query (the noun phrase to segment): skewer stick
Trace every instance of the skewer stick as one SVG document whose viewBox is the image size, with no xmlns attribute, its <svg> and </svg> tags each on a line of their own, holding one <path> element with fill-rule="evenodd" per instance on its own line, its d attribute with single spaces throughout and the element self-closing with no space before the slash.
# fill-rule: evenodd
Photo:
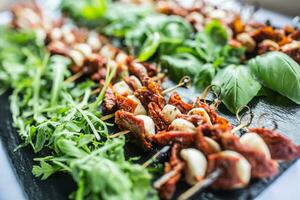
<svg viewBox="0 0 300 200">
<path fill-rule="evenodd" d="M 179 82 L 176 86 L 166 89 L 162 92 L 163 95 L 168 93 L 180 87 L 185 86 L 186 86 L 190 83 L 191 79 L 189 76 L 184 76 Z"/>
<path fill-rule="evenodd" d="M 97 94 L 102 90 L 99 88 L 95 88 L 97 89 L 92 90 L 91 95 Z"/>
<path fill-rule="evenodd" d="M 265 126 L 263 125 L 265 121 L 265 117 L 269 115 L 268 113 L 262 113 L 258 118 L 257 123 L 257 127 L 259 127 L 264 128 Z M 273 127 L 272 129 L 273 131 L 277 129 L 278 127 L 278 125 L 274 119 L 271 119 L 272 125 L 273 123 Z"/>
<path fill-rule="evenodd" d="M 123 130 L 125 131 L 121 131 L 112 135 L 109 135 L 108 138 L 110 138 L 110 139 L 118 137 L 122 135 L 125 135 L 131 132 L 128 130 Z"/>
<path fill-rule="evenodd" d="M 157 152 L 148 160 L 142 165 L 145 169 L 146 168 L 154 161 L 162 154 L 167 152 L 168 150 L 169 152 L 170 146 L 164 146 L 162 149 Z"/>
<path fill-rule="evenodd" d="M 199 182 L 190 188 L 185 192 L 179 196 L 178 200 L 186 200 L 188 199 L 198 192 L 205 188 L 209 186 L 214 182 L 216 181 L 218 177 L 222 174 L 222 170 L 221 169 L 217 169 L 210 174 L 204 179 Z"/>
<path fill-rule="evenodd" d="M 168 181 L 171 177 L 175 176 L 177 172 L 175 171 L 177 170 L 172 170 L 162 176 L 157 180 L 155 181 L 153 185 L 154 187 L 154 188 L 158 189 Z"/>
<path fill-rule="evenodd" d="M 210 85 L 208 86 L 207 86 L 200 96 L 202 100 L 203 98 L 205 104 L 206 102 L 206 98 L 208 95 L 210 91 L 212 91 L 216 97 L 217 101 L 216 102 L 219 104 L 214 105 L 217 109 L 217 107 L 220 103 L 219 100 L 221 96 L 222 90 L 220 86 L 216 85 Z M 218 89 L 216 92 L 214 88 L 217 88 Z M 215 99 L 213 100 L 215 101 Z"/>
<path fill-rule="evenodd" d="M 103 121 L 105 121 L 114 117 L 115 115 L 115 113 L 111 113 L 113 114 L 109 114 L 101 117 L 100 119 Z"/>
<path fill-rule="evenodd" d="M 152 80 L 156 81 L 161 80 L 165 77 L 165 74 L 163 73 L 158 73 L 156 76 L 152 77 Z"/>
<path fill-rule="evenodd" d="M 237 110 L 236 115 L 236 117 L 240 124 L 236 127 L 231 130 L 231 133 L 234 133 L 243 128 L 247 127 L 251 124 L 254 117 L 254 115 L 249 106 L 245 105 L 246 106 L 242 106 Z M 244 115 L 240 115 L 240 113 L 245 109 L 247 109 L 246 113 Z M 243 122 L 243 118 L 245 118 L 245 116 L 249 116 L 249 119 L 245 122 Z M 248 115 L 246 114 L 249 113 Z"/>
<path fill-rule="evenodd" d="M 83 74 L 83 73 L 84 72 L 80 71 L 75 74 L 71 76 L 64 81 L 66 83 L 70 83 L 75 81 L 80 78 Z"/>
</svg>

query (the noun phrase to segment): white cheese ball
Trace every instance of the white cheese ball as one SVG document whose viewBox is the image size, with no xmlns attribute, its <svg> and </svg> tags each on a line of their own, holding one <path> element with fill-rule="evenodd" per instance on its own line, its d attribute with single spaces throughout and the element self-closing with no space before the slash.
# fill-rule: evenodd
<svg viewBox="0 0 300 200">
<path fill-rule="evenodd" d="M 136 117 L 139 119 L 143 120 L 146 134 L 153 135 L 155 134 L 155 125 L 153 120 L 149 116 L 143 115 L 137 115 Z"/>
<path fill-rule="evenodd" d="M 118 95 L 125 96 L 133 94 L 133 92 L 125 81 L 121 80 L 123 81 L 118 82 L 113 85 L 113 89 Z"/>
<path fill-rule="evenodd" d="M 180 151 L 180 155 L 183 160 L 184 160 L 186 164 L 185 173 L 186 178 L 185 176 L 187 182 L 192 185 L 197 183 L 199 181 L 204 178 L 207 168 L 207 161 L 205 157 L 199 150 L 192 148 L 187 148 L 189 149 L 184 149 Z"/>
<path fill-rule="evenodd" d="M 228 150 L 221 152 L 222 156 L 229 157 L 233 157 L 237 159 L 238 161 L 236 164 L 237 174 L 240 180 L 240 182 L 238 182 L 234 185 L 230 186 L 235 189 L 242 188 L 247 185 L 248 185 L 249 182 L 251 177 L 251 166 L 249 162 L 247 161 L 245 157 L 238 153 L 234 151 Z"/>
<path fill-rule="evenodd" d="M 66 43 L 71 44 L 75 41 L 75 37 L 73 33 L 72 32 L 72 26 L 66 25 L 64 25 L 61 29 L 63 37 Z"/>
<path fill-rule="evenodd" d="M 123 52 L 119 52 L 116 56 L 115 60 L 116 60 L 117 63 L 125 64 L 127 62 L 128 56 L 128 55 Z"/>
<path fill-rule="evenodd" d="M 69 54 L 70 57 L 77 66 L 81 67 L 83 65 L 84 57 L 82 53 L 76 50 L 71 50 Z"/>
<path fill-rule="evenodd" d="M 88 57 L 92 55 L 92 48 L 87 44 L 83 43 L 79 43 L 79 44 L 74 45 L 74 49 L 79 51 L 80 52 L 86 57 Z"/>
<path fill-rule="evenodd" d="M 206 142 L 210 147 L 211 148 L 216 152 L 220 152 L 221 150 L 221 148 L 219 144 L 214 140 L 210 138 L 205 136 L 204 138 Z"/>
<path fill-rule="evenodd" d="M 141 82 L 136 76 L 132 75 L 131 74 L 130 79 L 133 80 L 138 89 L 142 87 L 142 83 Z"/>
<path fill-rule="evenodd" d="M 144 107 L 141 102 L 137 97 L 133 95 L 131 95 L 127 96 L 127 97 L 137 103 L 137 105 L 136 109 L 135 109 L 133 114 L 136 115 L 146 115 L 147 113 L 146 109 Z"/>
<path fill-rule="evenodd" d="M 176 107 L 172 105 L 168 104 L 166 105 L 165 105 L 162 111 L 163 115 L 171 122 L 173 122 L 176 118 L 177 115 L 181 114 L 180 110 Z"/>
<path fill-rule="evenodd" d="M 202 116 L 209 125 L 212 125 L 210 118 L 208 114 L 205 110 L 206 109 L 200 108 L 194 108 L 188 112 L 188 115 L 197 115 Z"/>
<path fill-rule="evenodd" d="M 60 40 L 61 39 L 63 35 L 61 30 L 58 28 L 53 28 L 53 29 L 50 34 L 51 41 L 52 40 Z"/>
<path fill-rule="evenodd" d="M 270 159 L 271 157 L 271 155 L 269 149 L 267 145 L 264 141 L 258 134 L 251 132 L 243 135 L 242 136 L 240 139 L 240 142 L 245 145 L 250 147 L 262 153 L 266 156 L 266 158 Z"/>
<path fill-rule="evenodd" d="M 87 40 L 87 44 L 94 50 L 98 50 L 100 49 L 102 45 L 97 33 L 95 32 L 90 32 Z"/>
<path fill-rule="evenodd" d="M 104 45 L 101 49 L 99 53 L 105 58 L 108 59 L 113 59 L 115 55 L 116 51 L 115 48 L 110 45 Z"/>
<path fill-rule="evenodd" d="M 195 132 L 195 128 L 196 129 L 194 125 L 190 122 L 184 119 L 178 118 L 176 119 L 172 122 L 170 126 L 172 127 L 172 130 L 187 132 Z"/>
</svg>

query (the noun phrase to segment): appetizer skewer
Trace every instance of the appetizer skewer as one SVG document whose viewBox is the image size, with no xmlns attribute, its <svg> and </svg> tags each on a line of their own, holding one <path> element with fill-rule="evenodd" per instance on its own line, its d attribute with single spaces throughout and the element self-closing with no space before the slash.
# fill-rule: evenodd
<svg viewBox="0 0 300 200">
<path fill-rule="evenodd" d="M 160 191 L 161 198 L 170 199 L 175 191 L 177 182 L 184 172 L 187 183 L 193 185 L 203 181 L 201 187 L 211 184 L 213 188 L 224 189 L 234 189 L 244 187 L 248 184 L 251 178 L 267 178 L 276 175 L 278 171 L 278 165 L 277 160 L 289 161 L 300 157 L 300 148 L 278 132 L 262 128 L 249 128 L 249 133 L 245 134 L 240 138 L 234 134 L 236 130 L 227 120 L 216 113 L 216 108 L 205 103 L 202 98 L 198 98 L 194 104 L 184 102 L 176 92 L 172 93 L 168 101 L 164 97 L 169 90 L 163 91 L 158 81 L 151 78 L 157 74 L 157 70 L 154 65 L 136 62 L 132 57 L 108 43 L 106 39 L 94 32 L 90 32 L 85 29 L 79 29 L 65 23 L 63 19 L 51 22 L 45 17 L 36 5 L 25 7 L 20 4 L 13 8 L 13 20 L 12 25 L 17 28 L 30 29 L 39 32 L 51 53 L 66 56 L 72 59 L 74 65 L 71 70 L 76 74 L 71 81 L 83 75 L 87 75 L 93 80 L 101 83 L 105 77 L 107 65 L 117 70 L 117 75 L 114 79 L 114 84 L 107 87 L 103 110 L 110 115 L 114 114 L 116 123 L 124 134 L 131 132 L 131 141 L 135 142 L 146 150 L 150 149 L 155 145 L 164 147 L 168 145 L 172 146 L 170 161 L 165 166 L 165 175 L 154 183 Z M 146 162 L 144 166 L 148 166 L 150 162 Z"/>
<path fill-rule="evenodd" d="M 210 2 L 201 0 L 197 0 L 192 4 L 187 6 L 178 1 L 158 1 L 154 3 L 158 12 L 170 15 L 178 15 L 184 18 L 192 24 L 197 31 L 202 31 L 205 24 L 214 19 L 220 20 L 227 29 L 231 36 L 229 44 L 236 47 L 244 46 L 249 54 L 263 54 L 270 51 L 281 51 L 293 58 L 296 62 L 300 63 L 300 30 L 288 25 L 282 28 L 274 28 L 271 26 L 266 24 L 254 22 L 251 20 L 247 20 L 250 22 L 243 21 L 241 15 L 233 11 L 224 9 L 219 6 L 214 5 Z"/>
</svg>

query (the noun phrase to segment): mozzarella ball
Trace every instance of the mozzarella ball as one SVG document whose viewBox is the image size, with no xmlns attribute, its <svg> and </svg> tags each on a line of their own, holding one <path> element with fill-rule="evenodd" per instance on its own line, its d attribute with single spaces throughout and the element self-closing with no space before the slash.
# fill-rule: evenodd
<svg viewBox="0 0 300 200">
<path fill-rule="evenodd" d="M 74 42 L 75 41 L 75 37 L 73 33 L 72 32 L 72 26 L 64 25 L 66 26 L 63 26 L 61 30 L 62 32 L 63 37 L 66 43 L 70 44 Z"/>
<path fill-rule="evenodd" d="M 119 95 L 126 96 L 132 94 L 133 94 L 133 92 L 130 88 L 126 83 L 126 82 L 122 80 L 122 81 L 115 83 L 113 86 L 114 91 Z"/>
<path fill-rule="evenodd" d="M 137 70 L 135 71 L 139 71 L 142 75 L 143 72 L 143 74 L 147 74 L 148 73 L 146 68 L 140 63 L 136 62 L 133 62 L 131 65 Z"/>
<path fill-rule="evenodd" d="M 92 50 L 90 46 L 84 43 L 82 43 L 74 45 L 74 49 L 79 51 L 80 52 L 86 57 L 88 57 L 92 55 Z"/>
<path fill-rule="evenodd" d="M 102 45 L 100 39 L 98 38 L 98 34 L 95 32 L 91 32 L 88 37 L 87 42 L 88 45 L 94 50 L 98 50 L 100 49 Z"/>
<path fill-rule="evenodd" d="M 125 64 L 126 63 L 128 59 L 128 55 L 123 52 L 119 52 L 116 56 L 115 60 L 116 60 L 117 63 L 120 63 Z"/>
<path fill-rule="evenodd" d="M 146 109 L 144 107 L 141 102 L 137 97 L 133 95 L 130 95 L 127 97 L 137 103 L 137 107 L 135 109 L 133 114 L 136 115 L 146 115 L 147 113 Z"/>
<path fill-rule="evenodd" d="M 108 68 L 109 66 L 110 70 L 112 70 L 116 68 L 117 67 L 118 67 L 116 62 L 113 60 L 107 60 L 107 64 L 106 64 Z"/>
<path fill-rule="evenodd" d="M 238 34 L 236 38 L 237 38 L 238 41 L 242 43 L 242 45 L 246 47 L 247 52 L 251 52 L 254 51 L 255 47 L 256 47 L 256 43 L 254 39 L 247 33 L 242 33 Z"/>
<path fill-rule="evenodd" d="M 172 122 L 170 126 L 171 126 L 172 130 L 187 132 L 195 132 L 195 126 L 190 122 L 184 119 L 178 118 L 176 119 Z"/>
<path fill-rule="evenodd" d="M 136 76 L 132 75 L 130 77 L 131 81 L 132 79 L 135 83 L 135 85 L 138 89 L 142 87 L 142 83 L 141 82 Z"/>
<path fill-rule="evenodd" d="M 115 55 L 116 51 L 116 49 L 110 45 L 105 45 L 101 48 L 100 53 L 101 55 L 107 59 L 113 59 Z"/>
<path fill-rule="evenodd" d="M 180 155 L 183 160 L 185 161 L 186 165 L 185 171 L 186 179 L 187 182 L 192 185 L 197 183 L 199 181 L 204 178 L 207 168 L 207 161 L 204 155 L 198 150 L 193 148 L 188 148 L 190 149 L 184 149 L 180 151 Z"/>
<path fill-rule="evenodd" d="M 84 57 L 82 53 L 76 50 L 71 50 L 69 54 L 69 55 L 73 61 L 77 66 L 81 66 L 83 65 Z"/>
<path fill-rule="evenodd" d="M 244 134 L 240 139 L 240 142 L 245 145 L 250 147 L 262 153 L 266 156 L 266 158 L 270 159 L 271 157 L 271 155 L 269 149 L 267 145 L 264 141 L 258 134 L 252 132 Z"/>
<path fill-rule="evenodd" d="M 165 105 L 162 111 L 163 115 L 171 122 L 175 120 L 177 115 L 181 114 L 180 110 L 176 107 L 172 105 L 168 104 L 166 105 Z"/>
<path fill-rule="evenodd" d="M 143 120 L 144 124 L 144 126 L 146 134 L 153 135 L 155 134 L 155 125 L 153 120 L 149 116 L 143 115 L 137 115 L 136 117 L 139 119 Z"/>
<path fill-rule="evenodd" d="M 61 30 L 58 28 L 53 28 L 53 29 L 50 34 L 51 41 L 52 40 L 60 40 L 61 39 L 63 35 Z"/>
<path fill-rule="evenodd" d="M 216 9 L 213 10 L 209 12 L 209 17 L 213 19 L 218 19 L 220 20 L 225 19 L 227 14 L 226 13 L 224 10 Z"/>
<path fill-rule="evenodd" d="M 188 112 L 188 115 L 197 115 L 202 116 L 209 125 L 212 125 L 210 118 L 208 114 L 205 110 L 206 109 L 200 108 L 194 108 Z"/>
<path fill-rule="evenodd" d="M 235 189 L 244 187 L 245 186 L 249 183 L 251 176 L 251 166 L 249 162 L 247 161 L 245 157 L 238 153 L 234 151 L 228 150 L 221 152 L 222 156 L 229 157 L 233 157 L 237 159 L 238 161 L 236 164 L 237 174 L 240 180 L 240 182 L 237 182 L 236 185 L 232 185 L 232 188 L 236 188 Z"/>
<path fill-rule="evenodd" d="M 209 146 L 211 148 L 216 152 L 220 152 L 221 150 L 221 148 L 219 144 L 214 140 L 210 138 L 205 136 L 204 138 L 206 142 Z"/>
</svg>

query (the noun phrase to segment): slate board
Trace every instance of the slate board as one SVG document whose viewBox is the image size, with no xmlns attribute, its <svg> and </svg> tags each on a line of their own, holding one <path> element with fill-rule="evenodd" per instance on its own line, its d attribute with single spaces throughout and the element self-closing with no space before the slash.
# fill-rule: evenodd
<svg viewBox="0 0 300 200">
<path fill-rule="evenodd" d="M 68 199 L 68 196 L 77 188 L 71 177 L 65 174 L 57 174 L 44 181 L 34 177 L 31 172 L 34 157 L 38 157 L 38 155 L 34 155 L 32 150 L 28 147 L 22 149 L 18 151 L 14 152 L 14 150 L 21 142 L 16 130 L 12 125 L 12 121 L 8 98 L 9 92 L 0 97 L 0 139 L 5 147 L 17 179 L 29 200 L 61 200 Z M 261 98 L 256 98 L 249 104 L 255 114 L 254 125 L 258 117 L 261 113 L 268 113 L 271 118 L 278 124 L 278 130 L 292 139 L 295 143 L 300 144 L 300 107 L 283 97 L 272 92 L 269 97 Z M 265 180 L 253 180 L 248 187 L 240 190 L 228 191 L 216 191 L 208 189 L 194 196 L 192 199 L 199 200 L 240 200 L 253 199 L 258 195 L 290 166 L 294 162 L 288 163 L 280 164 L 280 172 L 277 177 Z M 126 149 L 127 157 L 132 156 L 143 155 L 142 161 L 147 159 L 154 152 L 144 152 L 140 149 L 127 144 Z M 178 92 L 187 100 L 195 100 L 197 96 L 197 92 L 191 92 L 191 90 L 179 89 Z M 234 116 L 231 114 L 221 105 L 219 108 L 219 113 L 229 119 L 233 124 L 237 123 Z M 179 182 L 174 199 L 189 187 L 183 182 Z M 281 19 L 285 24 L 288 20 L 281 15 L 274 15 L 274 19 L 280 19 L 274 21 L 277 26 L 282 26 Z M 263 11 L 257 15 L 261 20 L 261 16 L 267 18 Z M 166 82 L 163 87 L 170 87 L 174 83 Z"/>
<path fill-rule="evenodd" d="M 14 150 L 21 142 L 17 133 L 12 125 L 12 121 L 8 98 L 9 93 L 0 96 L 0 138 L 6 148 L 8 154 L 12 164 L 13 169 L 22 188 L 30 200 L 60 200 L 67 199 L 70 194 L 75 190 L 76 186 L 71 177 L 65 174 L 58 174 L 51 176 L 48 180 L 42 181 L 32 175 L 31 171 L 33 163 L 33 158 L 38 156 L 33 154 L 33 151 L 28 147 L 14 152 Z M 300 136 L 299 132 L 300 128 L 300 107 L 287 99 L 273 93 L 271 96 L 263 98 L 257 98 L 252 101 L 250 105 L 255 115 L 253 122 L 257 122 L 257 117 L 262 113 L 269 113 L 272 118 L 278 123 L 278 130 L 285 134 L 298 144 L 300 144 Z M 196 195 L 193 199 L 197 199 L 210 200 L 210 199 L 231 200 L 237 199 L 238 200 L 252 199 L 260 193 L 277 178 L 275 176 L 274 178 L 265 180 L 253 180 L 247 188 L 239 190 L 229 191 L 216 191 L 208 189 Z M 128 156 L 131 155 L 144 155 L 144 160 L 154 152 L 144 152 L 140 149 L 128 145 L 126 148 Z M 195 100 L 197 94 L 189 90 L 182 88 L 177 91 L 187 100 Z M 233 124 L 237 124 L 235 117 L 231 114 L 222 106 L 219 107 L 220 114 L 230 119 Z M 182 181 L 178 186 L 174 199 L 189 187 Z M 292 164 L 292 163 L 285 163 L 280 165 L 280 172 L 278 176 Z M 167 82 L 162 86 L 167 87 L 173 84 L 171 82 Z"/>
</svg>

